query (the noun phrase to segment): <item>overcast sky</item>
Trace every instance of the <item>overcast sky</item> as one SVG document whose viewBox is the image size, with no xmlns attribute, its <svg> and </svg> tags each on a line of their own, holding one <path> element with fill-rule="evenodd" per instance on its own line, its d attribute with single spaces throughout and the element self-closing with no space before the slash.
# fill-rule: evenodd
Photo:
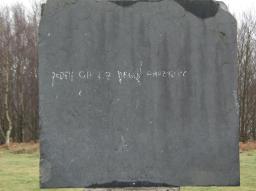
<svg viewBox="0 0 256 191">
<path fill-rule="evenodd" d="M 240 16 L 241 16 L 243 12 L 250 12 L 248 11 L 256 12 L 256 0 L 223 0 L 228 6 L 230 10 L 231 13 L 234 14 L 239 17 Z M 30 8 L 32 3 L 38 0 L 0 0 L 0 6 L 7 5 L 12 5 L 18 2 L 23 4 L 27 7 Z"/>
</svg>

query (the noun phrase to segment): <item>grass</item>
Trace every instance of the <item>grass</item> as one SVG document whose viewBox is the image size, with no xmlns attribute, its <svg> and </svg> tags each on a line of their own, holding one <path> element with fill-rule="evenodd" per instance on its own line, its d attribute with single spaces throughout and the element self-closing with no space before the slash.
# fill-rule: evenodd
<svg viewBox="0 0 256 191">
<path fill-rule="evenodd" d="M 14 149 L 8 150 L 4 148 L 0 148 L 0 191 L 39 191 L 39 152 L 32 147 L 32 153 L 30 149 L 22 149 L 15 147 Z M 241 153 L 241 187 L 228 187 L 224 188 L 220 187 L 204 188 L 182 188 L 181 191 L 256 191 L 256 150 L 249 150 Z M 81 191 L 84 189 L 58 189 L 58 191 Z M 56 189 L 52 189 L 51 191 L 56 191 Z"/>
<path fill-rule="evenodd" d="M 203 188 L 198 188 L 200 187 L 194 188 L 183 188 L 182 191 L 256 191 L 256 151 L 255 150 L 253 151 L 249 151 L 243 152 L 240 154 L 240 158 L 241 178 L 241 187 L 221 187 Z"/>
</svg>

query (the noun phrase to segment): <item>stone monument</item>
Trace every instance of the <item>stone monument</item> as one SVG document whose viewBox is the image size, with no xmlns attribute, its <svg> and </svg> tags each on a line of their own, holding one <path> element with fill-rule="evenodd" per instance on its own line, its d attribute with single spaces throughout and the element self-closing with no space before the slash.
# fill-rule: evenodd
<svg viewBox="0 0 256 191">
<path fill-rule="evenodd" d="M 236 19 L 217 2 L 210 0 L 134 0 L 127 1 L 115 0 L 49 0 L 44 7 L 40 28 L 39 53 L 39 68 L 41 144 L 41 188 L 114 188 L 137 187 L 214 186 L 239 186 L 239 151 L 238 118 L 236 96 L 236 29 Z"/>
</svg>

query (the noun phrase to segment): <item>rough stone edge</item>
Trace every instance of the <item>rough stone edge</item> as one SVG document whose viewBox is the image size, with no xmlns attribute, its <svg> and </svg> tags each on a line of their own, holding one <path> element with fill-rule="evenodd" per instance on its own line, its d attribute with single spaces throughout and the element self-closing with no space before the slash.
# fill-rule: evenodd
<svg viewBox="0 0 256 191">
<path fill-rule="evenodd" d="M 216 3 L 218 3 L 220 8 L 225 11 L 230 13 L 229 9 L 225 2 L 221 1 L 216 1 Z"/>
</svg>

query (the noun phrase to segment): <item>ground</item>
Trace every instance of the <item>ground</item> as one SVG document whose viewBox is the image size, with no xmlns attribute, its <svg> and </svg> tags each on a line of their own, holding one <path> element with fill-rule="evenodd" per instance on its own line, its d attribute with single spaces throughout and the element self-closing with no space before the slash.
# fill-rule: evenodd
<svg viewBox="0 0 256 191">
<path fill-rule="evenodd" d="M 5 146 L 0 147 L 0 191 L 39 191 L 39 153 L 37 144 L 12 144 L 8 150 Z M 215 188 L 182 188 L 181 191 L 256 191 L 256 143 L 249 143 L 247 144 L 240 144 L 241 172 L 241 187 L 235 188 L 231 187 L 221 188 L 223 187 Z M 58 189 L 58 191 L 82 191 L 82 189 Z M 55 189 L 50 191 L 56 191 Z"/>
</svg>

